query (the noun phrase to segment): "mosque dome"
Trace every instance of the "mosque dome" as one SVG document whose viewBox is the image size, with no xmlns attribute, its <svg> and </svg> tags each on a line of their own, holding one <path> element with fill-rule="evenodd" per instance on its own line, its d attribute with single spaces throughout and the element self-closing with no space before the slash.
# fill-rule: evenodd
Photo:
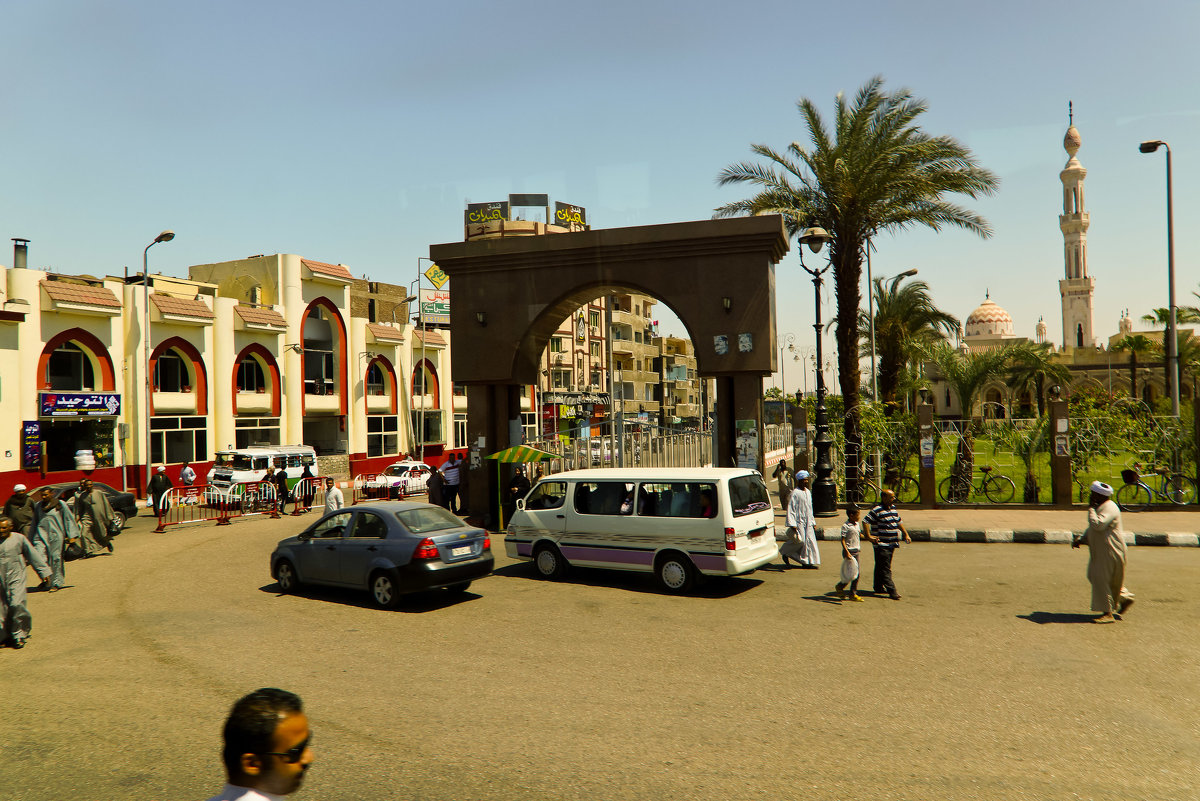
<svg viewBox="0 0 1200 801">
<path fill-rule="evenodd" d="M 965 324 L 965 337 L 1012 336 L 1014 332 L 1013 321 L 1008 312 L 987 298 L 984 302 L 969 315 Z"/>
</svg>

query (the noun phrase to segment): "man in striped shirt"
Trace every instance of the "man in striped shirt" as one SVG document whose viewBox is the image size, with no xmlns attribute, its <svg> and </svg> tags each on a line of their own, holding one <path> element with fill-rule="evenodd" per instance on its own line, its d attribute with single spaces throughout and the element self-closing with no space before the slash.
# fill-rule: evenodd
<svg viewBox="0 0 1200 801">
<path fill-rule="evenodd" d="M 881 503 L 870 511 L 863 520 L 863 535 L 873 543 L 874 563 L 874 592 L 878 594 L 887 593 L 892 600 L 900 600 L 901 596 L 897 592 L 892 578 L 891 565 L 895 549 L 899 547 L 899 541 L 901 533 L 906 543 L 911 543 L 911 538 L 902 523 L 898 512 L 895 508 L 895 494 L 890 490 L 886 489 L 881 492 Z"/>
</svg>

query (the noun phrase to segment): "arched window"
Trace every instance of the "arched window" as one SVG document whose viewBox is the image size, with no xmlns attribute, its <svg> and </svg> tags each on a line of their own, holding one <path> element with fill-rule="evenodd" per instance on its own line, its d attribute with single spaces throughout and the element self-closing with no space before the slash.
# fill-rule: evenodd
<svg viewBox="0 0 1200 801">
<path fill-rule="evenodd" d="M 154 376 L 154 390 L 164 392 L 183 392 L 185 387 L 190 387 L 191 383 L 186 360 L 174 349 L 168 349 L 163 352 L 155 359 Z"/>
<path fill-rule="evenodd" d="M 374 362 L 368 366 L 365 378 L 365 388 L 368 395 L 381 395 L 385 392 L 386 382 L 384 372 L 378 362 Z"/>
<path fill-rule="evenodd" d="M 1083 340 L 1083 330 L 1081 324 L 1077 324 L 1077 330 L 1076 334 L 1077 343 L 1077 347 L 1082 347 L 1084 343 Z"/>
<path fill-rule="evenodd" d="M 61 344 L 52 352 L 46 363 L 45 383 L 50 390 L 92 390 L 96 388 L 93 369 L 89 356 L 76 343 L 68 341 Z"/>
<path fill-rule="evenodd" d="M 241 392 L 257 392 L 261 389 L 265 391 L 267 385 L 261 364 L 257 359 L 247 356 L 238 363 L 237 382 L 237 390 Z"/>
</svg>

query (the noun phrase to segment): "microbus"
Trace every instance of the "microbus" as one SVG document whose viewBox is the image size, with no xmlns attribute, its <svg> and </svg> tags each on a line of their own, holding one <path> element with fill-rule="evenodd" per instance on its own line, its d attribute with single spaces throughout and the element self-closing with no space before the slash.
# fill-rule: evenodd
<svg viewBox="0 0 1200 801">
<path fill-rule="evenodd" d="M 542 478 L 517 505 L 506 531 L 506 554 L 511 558 L 533 562 L 538 573 L 545 578 L 559 578 L 570 565 L 653 573 L 666 590 L 683 593 L 692 587 L 698 576 L 729 576 L 747 573 L 773 560 L 778 554 L 773 510 L 765 481 L 757 471 L 744 468 L 636 468 L 632 469 L 592 469 L 568 471 Z"/>
<path fill-rule="evenodd" d="M 314 477 L 319 474 L 315 451 L 311 446 L 254 446 L 216 452 L 209 483 L 220 488 L 228 488 L 231 484 L 257 482 L 263 479 L 268 466 L 274 467 L 276 471 L 284 470 L 291 488 L 301 477 L 304 466 L 308 465 Z"/>
</svg>

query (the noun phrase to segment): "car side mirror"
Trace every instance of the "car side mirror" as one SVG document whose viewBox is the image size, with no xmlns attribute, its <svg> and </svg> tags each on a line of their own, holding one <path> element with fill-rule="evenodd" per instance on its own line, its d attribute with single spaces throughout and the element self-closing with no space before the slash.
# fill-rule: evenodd
<svg viewBox="0 0 1200 801">
<path fill-rule="evenodd" d="M 525 498 L 518 498 L 515 503 L 515 509 L 522 512 L 525 508 Z"/>
<path fill-rule="evenodd" d="M 306 542 L 312 538 L 312 534 L 308 532 L 301 532 L 297 538 L 301 541 Z"/>
</svg>

